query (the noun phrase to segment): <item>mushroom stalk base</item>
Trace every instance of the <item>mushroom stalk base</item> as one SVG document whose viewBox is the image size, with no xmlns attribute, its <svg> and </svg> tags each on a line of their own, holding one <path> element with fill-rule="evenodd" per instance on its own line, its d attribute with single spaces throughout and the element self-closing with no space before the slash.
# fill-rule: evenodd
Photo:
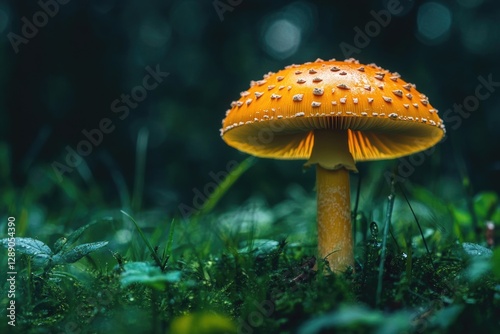
<svg viewBox="0 0 500 334">
<path fill-rule="evenodd" d="M 332 170 L 326 169 L 317 164 L 316 168 L 317 172 L 317 224 L 318 236 L 319 256 L 328 260 L 330 267 L 333 271 L 343 271 L 349 266 L 353 266 L 354 261 L 351 220 L 350 203 L 349 170 L 342 168 Z"/>
</svg>

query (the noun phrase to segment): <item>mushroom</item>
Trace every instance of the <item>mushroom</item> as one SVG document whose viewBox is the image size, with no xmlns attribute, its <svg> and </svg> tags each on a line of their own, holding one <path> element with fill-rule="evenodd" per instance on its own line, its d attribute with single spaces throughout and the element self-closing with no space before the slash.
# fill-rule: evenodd
<svg viewBox="0 0 500 334">
<path fill-rule="evenodd" d="M 248 90 L 241 93 L 241 98 L 233 102 L 222 123 L 221 136 L 227 144 L 239 150 L 259 157 L 281 159 L 307 159 L 305 166 L 316 165 L 317 221 L 319 256 L 327 259 L 332 270 L 341 271 L 354 264 L 350 203 L 349 171 L 357 172 L 355 162 L 397 158 L 424 150 L 438 143 L 445 135 L 445 127 L 436 110 L 429 102 L 427 97 L 416 90 L 416 86 L 401 79 L 399 74 L 390 72 L 373 64 L 363 65 L 351 58 L 345 61 L 319 60 L 299 65 L 291 65 L 276 73 L 267 73 L 262 80 L 251 82 Z"/>
</svg>

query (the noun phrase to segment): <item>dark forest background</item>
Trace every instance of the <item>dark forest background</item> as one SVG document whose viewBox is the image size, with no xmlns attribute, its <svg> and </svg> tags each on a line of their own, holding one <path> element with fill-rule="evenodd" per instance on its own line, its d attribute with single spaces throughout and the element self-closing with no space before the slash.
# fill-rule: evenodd
<svg viewBox="0 0 500 334">
<path fill-rule="evenodd" d="M 218 135 L 221 121 L 232 100 L 248 87 L 250 80 L 257 80 L 269 71 L 276 71 L 290 64 L 329 58 L 345 59 L 346 44 L 355 47 L 349 55 L 364 63 L 375 63 L 390 70 L 399 72 L 405 80 L 416 84 L 442 116 L 456 104 L 471 103 L 481 76 L 500 83 L 500 4 L 493 0 L 426 1 L 397 1 L 398 13 L 390 15 L 387 24 L 376 23 L 376 17 L 388 12 L 396 1 L 267 1 L 253 0 L 189 1 L 185 0 L 149 1 L 114 0 L 67 1 L 1 1 L 0 7 L 0 140 L 3 150 L 11 156 L 12 182 L 19 187 L 28 182 L 40 183 L 55 161 L 63 163 L 69 146 L 74 149 L 85 138 L 81 131 L 96 129 L 103 118 L 109 118 L 115 126 L 74 171 L 63 174 L 78 181 L 84 188 L 91 179 L 103 188 L 109 203 L 120 203 L 114 180 L 118 172 L 130 189 L 134 183 L 137 139 L 141 129 L 148 132 L 147 157 L 143 203 L 145 207 L 159 207 L 175 214 L 180 203 L 191 203 L 194 188 L 201 188 L 211 180 L 209 174 L 223 172 L 230 161 L 242 161 L 246 156 L 227 146 Z M 465 117 L 449 112 L 447 140 L 410 177 L 412 182 L 430 185 L 438 178 L 442 186 L 448 179 L 464 178 L 465 170 L 474 191 L 500 190 L 500 88 L 497 84 L 489 96 L 483 100 Z M 241 178 L 224 199 L 222 206 L 240 203 L 251 195 L 260 195 L 273 204 L 284 197 L 289 185 L 296 183 L 313 192 L 314 172 L 302 172 L 302 161 L 259 160 L 257 164 Z M 112 103 L 141 84 L 150 66 L 170 74 L 122 119 L 112 109 Z M 376 164 L 390 171 L 398 162 L 360 163 L 362 173 Z M 39 22 L 36 34 L 30 38 L 23 36 L 23 26 Z M 356 35 L 371 28 L 369 40 Z M 439 173 L 428 176 L 429 164 Z"/>
</svg>

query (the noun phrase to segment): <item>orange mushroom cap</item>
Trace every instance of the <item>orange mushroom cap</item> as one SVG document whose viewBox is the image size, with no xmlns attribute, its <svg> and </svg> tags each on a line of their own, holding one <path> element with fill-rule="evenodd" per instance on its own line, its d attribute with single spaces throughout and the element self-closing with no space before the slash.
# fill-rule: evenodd
<svg viewBox="0 0 500 334">
<path fill-rule="evenodd" d="M 417 91 L 415 85 L 402 80 L 399 74 L 390 72 L 373 64 L 362 65 L 356 60 L 337 61 L 333 60 L 325 61 L 319 59 L 314 62 L 289 66 L 279 72 L 266 74 L 262 80 L 252 81 L 248 90 L 241 93 L 240 99 L 231 103 L 231 107 L 222 123 L 221 136 L 228 145 L 255 156 L 282 159 L 309 159 L 314 145 L 315 130 L 347 130 L 349 150 L 355 161 L 375 160 L 396 158 L 424 150 L 438 143 L 445 135 L 445 127 L 436 110 L 429 102 L 427 97 Z"/>
</svg>

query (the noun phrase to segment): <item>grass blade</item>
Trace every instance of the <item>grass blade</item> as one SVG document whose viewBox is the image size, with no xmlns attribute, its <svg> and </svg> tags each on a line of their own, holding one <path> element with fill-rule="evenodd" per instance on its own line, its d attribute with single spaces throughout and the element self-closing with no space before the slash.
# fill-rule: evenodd
<svg viewBox="0 0 500 334">
<path fill-rule="evenodd" d="M 391 221 L 394 204 L 395 198 L 394 179 L 392 179 L 391 184 L 391 192 L 388 198 L 388 203 L 387 207 L 386 220 L 383 233 L 382 247 L 381 251 L 378 278 L 376 296 L 376 305 L 379 306 L 381 305 L 381 301 L 383 277 L 386 255 L 387 243 L 389 228 Z"/>
<path fill-rule="evenodd" d="M 136 162 L 135 171 L 134 186 L 131 206 L 135 213 L 141 209 L 143 192 L 145 175 L 145 170 L 147 150 L 149 134 L 149 130 L 145 127 L 142 127 L 139 131 L 137 139 L 136 150 Z"/>
<path fill-rule="evenodd" d="M 154 259 L 154 260 L 159 267 L 162 268 L 162 262 L 159 258 L 157 254 L 154 250 L 152 246 L 145 236 L 141 229 L 133 217 L 123 210 L 120 210 L 120 212 L 130 219 L 132 221 L 140 235 L 142 239 L 150 251 Z"/>
<path fill-rule="evenodd" d="M 231 171 L 228 175 L 218 186 L 215 190 L 208 198 L 203 205 L 201 209 L 197 212 L 197 216 L 203 215 L 209 213 L 216 205 L 222 197 L 239 178 L 242 175 L 252 166 L 256 163 L 257 159 L 252 156 L 247 158 L 239 164 L 236 168 Z"/>
<path fill-rule="evenodd" d="M 171 250 L 173 242 L 174 231 L 175 225 L 175 219 L 172 219 L 171 223 L 170 228 L 167 245 L 165 248 L 163 256 L 164 261 L 162 267 L 162 269 L 164 269 L 168 260 L 171 256 Z"/>
<path fill-rule="evenodd" d="M 358 173 L 357 188 L 354 209 L 351 214 L 351 218 L 354 238 L 356 238 L 357 226 L 357 221 L 356 221 L 359 203 L 361 186 L 361 173 Z"/>
<path fill-rule="evenodd" d="M 400 189 L 404 197 L 405 201 L 406 201 L 415 220 L 418 228 L 424 245 L 427 253 L 428 254 L 431 261 L 432 266 L 434 267 L 434 265 L 432 261 L 431 253 L 430 252 L 424 235 L 420 224 L 418 219 L 405 192 L 403 187 L 399 184 Z"/>
</svg>

